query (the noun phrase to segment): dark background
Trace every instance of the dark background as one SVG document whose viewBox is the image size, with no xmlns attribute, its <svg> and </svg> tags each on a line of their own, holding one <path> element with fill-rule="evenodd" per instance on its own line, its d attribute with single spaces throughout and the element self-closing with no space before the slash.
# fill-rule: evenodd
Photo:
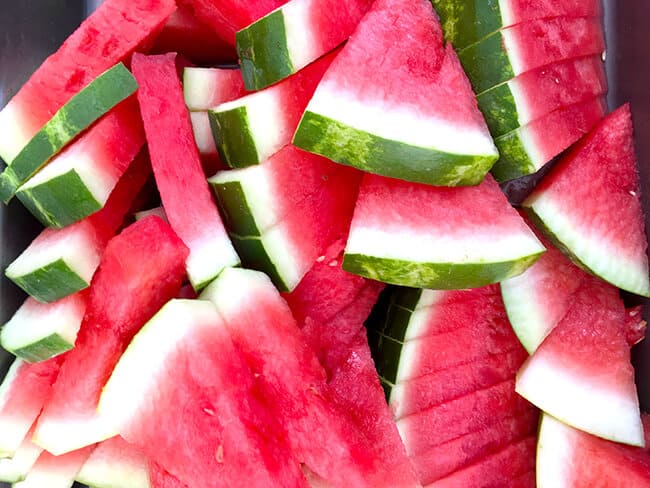
<svg viewBox="0 0 650 488">
<path fill-rule="evenodd" d="M 636 130 L 636 146 L 640 167 L 644 206 L 646 210 L 646 226 L 650 221 L 650 94 L 650 56 L 647 50 L 649 38 L 647 21 L 650 17 L 650 2 L 630 0 L 604 0 L 608 51 L 607 61 L 610 86 L 608 101 L 612 109 L 627 101 L 631 102 Z M 4 105 L 48 54 L 54 51 L 94 7 L 96 0 L 0 0 L 0 108 Z M 15 201 L 7 207 L 0 205 L 0 265 L 2 270 L 24 249 L 39 231 L 40 225 Z M 650 339 L 636 346 L 633 353 L 637 374 L 637 381 L 643 409 L 650 412 Z M 6 322 L 24 299 L 23 293 L 2 275 L 0 279 L 0 324 Z M 9 366 L 8 354 L 0 350 L 0 377 Z M 644 301 L 644 316 L 647 321 L 650 317 L 650 301 Z M 1 483 L 0 487 L 9 486 Z"/>
</svg>

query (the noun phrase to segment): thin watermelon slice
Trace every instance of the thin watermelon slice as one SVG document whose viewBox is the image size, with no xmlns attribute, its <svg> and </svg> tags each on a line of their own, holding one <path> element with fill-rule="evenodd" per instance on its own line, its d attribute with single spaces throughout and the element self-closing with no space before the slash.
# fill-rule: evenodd
<svg viewBox="0 0 650 488">
<path fill-rule="evenodd" d="M 527 124 L 557 109 L 606 95 L 607 83 L 603 63 L 600 57 L 591 56 L 566 60 L 529 71 L 484 92 L 477 97 L 478 106 L 485 117 L 488 126 L 493 137 L 498 137 Z"/>
<path fill-rule="evenodd" d="M 271 85 L 297 72 L 306 66 L 334 49 L 348 39 L 372 3 L 372 0 L 323 0 L 316 2 L 309 0 L 290 0 L 258 20 L 237 32 L 236 37 L 237 46 L 244 82 L 248 90 L 258 90 Z"/>
<path fill-rule="evenodd" d="M 235 168 L 258 164 L 270 157 L 290 142 L 306 107 L 323 75 L 339 52 L 335 51 L 311 64 L 300 71 L 277 84 L 260 91 L 209 109 L 210 120 L 214 130 L 214 137 L 222 160 L 229 166 Z"/>
<path fill-rule="evenodd" d="M 533 20 L 555 17 L 599 17 L 602 13 L 602 6 L 600 0 L 580 0 L 535 2 L 528 0 L 472 0 L 468 1 L 456 0 L 433 0 L 433 5 L 441 20 L 447 40 L 453 44 L 456 49 L 461 49 L 474 43 L 501 29 Z"/>
<path fill-rule="evenodd" d="M 136 54 L 133 58 L 133 72 L 140 86 L 138 92 L 154 173 L 165 211 L 171 225 L 190 250 L 187 265 L 188 276 L 194 288 L 198 290 L 205 286 L 226 267 L 239 265 L 239 259 L 229 240 L 204 176 L 199 155 L 194 141 L 189 115 L 183 99 L 182 88 L 176 71 L 176 55 L 147 56 Z"/>
<path fill-rule="evenodd" d="M 0 198 L 6 203 L 12 198 L 16 190 L 40 169 L 66 145 L 103 115 L 135 92 L 137 85 L 131 74 L 121 62 L 100 75 L 69 100 L 33 137 L 0 175 Z"/>
<path fill-rule="evenodd" d="M 41 170 L 18 189 L 16 195 L 29 211 L 45 225 L 50 227 L 61 228 L 80 220 L 103 208 L 110 194 L 119 180 L 143 146 L 145 139 L 139 112 L 134 98 L 129 98 L 105 116 Z"/>
<path fill-rule="evenodd" d="M 500 182 L 531 174 L 541 169 L 544 165 L 594 128 L 607 112 L 606 101 L 601 98 L 594 98 L 590 100 L 561 108 L 547 114 L 522 127 L 514 130 L 495 139 L 495 143 L 500 150 L 500 158 L 491 170 L 494 177 Z"/>
<path fill-rule="evenodd" d="M 63 357 L 59 356 L 44 362 L 32 364 L 27 363 L 19 359 L 14 360 L 0 387 L 0 458 L 13 456 L 24 441 L 50 395 L 52 385 L 58 376 Z"/>
<path fill-rule="evenodd" d="M 45 451 L 41 454 L 25 478 L 25 479 L 13 485 L 14 488 L 41 488 L 46 486 L 49 488 L 71 488 L 74 483 L 77 474 L 94 449 L 93 445 L 59 456 L 55 456 Z"/>
<path fill-rule="evenodd" d="M 517 376 L 517 392 L 549 414 L 575 427 L 603 438 L 638 446 L 644 446 L 644 440 L 633 368 L 630 362 L 630 346 L 627 341 L 625 308 L 618 295 L 617 289 L 593 277 L 586 278 L 572 298 L 572 305 L 566 314 L 522 367 Z"/>
<path fill-rule="evenodd" d="M 76 480 L 94 488 L 150 488 L 148 461 L 140 450 L 129 444 L 118 435 L 98 444 L 85 462 L 76 476 Z"/>
<path fill-rule="evenodd" d="M 245 91 L 241 74 L 240 69 L 185 67 L 183 73 L 183 89 L 184 99 L 187 106 L 191 111 L 204 111 L 226 102 L 234 100 L 245 95 Z"/>
<path fill-rule="evenodd" d="M 537 450 L 537 487 L 542 488 L 577 488 L 597 486 L 605 486 L 613 488 L 640 488 L 650 486 L 650 454 L 647 448 L 636 448 L 604 440 L 573 428 L 548 415 L 544 415 L 541 422 Z M 650 445 L 650 420 L 645 414 L 642 419 L 645 431 L 646 445 Z"/>
<path fill-rule="evenodd" d="M 8 457 L 0 458 L 0 482 L 15 483 L 24 479 L 41 454 L 43 449 L 36 445 L 31 441 L 32 431 L 30 431 L 17 449 L 10 458 Z"/>
<path fill-rule="evenodd" d="M 34 441 L 53 454 L 62 454 L 115 436 L 114 427 L 107 418 L 97 414 L 96 410 L 101 390 L 122 353 L 139 328 L 168 300 L 177 294 L 182 282 L 187 249 L 166 223 L 156 217 L 149 217 L 133 224 L 109 242 L 90 287 L 87 309 L 74 349 L 69 352 L 36 428 Z"/>
<path fill-rule="evenodd" d="M 140 331 L 122 357 L 105 387 L 99 406 L 100 413 L 110 418 L 125 439 L 140 448 L 145 455 L 188 486 L 224 487 L 241 485 L 260 488 L 272 486 L 303 487 L 306 483 L 297 463 L 287 445 L 286 435 L 272 414 L 268 412 L 253 376 L 233 344 L 226 327 L 212 303 L 201 300 L 171 300 Z M 192 439 L 191 445 L 185 444 L 187 438 Z"/>
<path fill-rule="evenodd" d="M 325 156 L 335 161 L 386 176 L 435 185 L 475 185 L 481 181 L 498 156 L 467 79 L 451 46 L 444 44 L 441 30 L 430 3 L 425 0 L 378 0 L 360 24 L 352 39 L 347 43 L 322 80 L 307 108 L 294 138 L 294 145 Z"/>
<path fill-rule="evenodd" d="M 415 184 L 368 174 L 363 179 L 352 222 L 343 267 L 348 271 L 385 282 L 406 286 L 445 289 L 462 289 L 482 286 L 522 273 L 545 249 L 510 204 L 490 175 L 478 186 L 449 188 Z"/>
<path fill-rule="evenodd" d="M 601 18 L 595 17 L 572 18 L 568 17 L 553 17 L 555 18 L 533 20 L 512 26 L 497 32 L 482 40 L 461 50 L 458 56 L 476 93 L 479 94 L 497 85 L 528 71 L 556 62 L 571 58 L 602 54 L 606 51 Z"/>
<path fill-rule="evenodd" d="M 44 62 L 0 113 L 0 157 L 10 163 L 42 126 L 74 95 L 103 72 L 121 60 L 126 60 L 134 50 L 145 48 L 150 40 L 175 9 L 175 3 L 171 0 L 107 0 L 63 43 L 59 50 Z"/>
<path fill-rule="evenodd" d="M 543 229 L 572 259 L 603 279 L 625 290 L 644 296 L 650 296 L 650 284 L 646 252 L 647 242 L 639 193 L 639 179 L 633 144 L 633 129 L 630 108 L 626 105 L 610 114 L 585 138 L 560 161 L 526 200 L 523 205 L 535 223 L 540 223 Z"/>
</svg>

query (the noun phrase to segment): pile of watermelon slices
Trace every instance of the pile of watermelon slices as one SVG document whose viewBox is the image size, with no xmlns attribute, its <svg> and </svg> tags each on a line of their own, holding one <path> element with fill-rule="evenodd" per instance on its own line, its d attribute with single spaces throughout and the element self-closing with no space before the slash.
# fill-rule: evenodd
<svg viewBox="0 0 650 488">
<path fill-rule="evenodd" d="M 627 104 L 607 114 L 601 5 L 597 0 L 556 2 L 457 0 L 105 0 L 0 110 L 0 198 L 7 203 L 16 197 L 46 228 L 4 272 L 29 297 L 0 331 L 0 344 L 16 357 L 0 386 L 0 481 L 21 488 L 69 488 L 76 482 L 99 488 L 254 487 L 509 487 L 650 486 L 650 418 L 640 410 L 629 349 L 645 337 L 646 323 L 630 296 L 650 297 L 650 279 L 631 112 Z M 559 154 L 519 209 L 512 206 L 497 183 L 537 172 Z"/>
</svg>

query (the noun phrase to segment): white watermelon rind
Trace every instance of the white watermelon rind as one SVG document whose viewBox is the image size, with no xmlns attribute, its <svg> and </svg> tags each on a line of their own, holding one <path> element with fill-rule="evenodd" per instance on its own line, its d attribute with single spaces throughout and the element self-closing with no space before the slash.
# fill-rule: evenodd
<svg viewBox="0 0 650 488">
<path fill-rule="evenodd" d="M 28 435 L 23 441 L 11 458 L 0 458 L 0 481 L 8 483 L 16 483 L 25 479 L 30 470 L 37 460 L 43 450 L 39 447 L 32 443 Z"/>
<path fill-rule="evenodd" d="M 549 415 L 543 413 L 541 417 L 536 455 L 536 478 L 538 488 L 569 488 L 572 484 L 572 467 L 571 462 L 573 449 L 575 449 L 572 428 Z"/>
<path fill-rule="evenodd" d="M 76 481 L 94 488 L 150 488 L 148 464 L 143 456 L 140 460 L 115 457 L 104 457 L 101 443 L 93 452 L 81 468 L 76 477 Z"/>
</svg>

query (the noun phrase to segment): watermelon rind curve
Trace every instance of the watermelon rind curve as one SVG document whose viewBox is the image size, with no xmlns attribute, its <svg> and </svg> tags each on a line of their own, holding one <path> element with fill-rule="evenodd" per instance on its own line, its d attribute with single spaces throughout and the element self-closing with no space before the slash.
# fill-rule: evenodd
<svg viewBox="0 0 650 488">
<path fill-rule="evenodd" d="M 31 436 L 28 434 L 11 458 L 0 458 L 0 481 L 8 483 L 15 483 L 24 480 L 30 470 L 37 460 L 43 449 L 31 442 Z"/>
</svg>

